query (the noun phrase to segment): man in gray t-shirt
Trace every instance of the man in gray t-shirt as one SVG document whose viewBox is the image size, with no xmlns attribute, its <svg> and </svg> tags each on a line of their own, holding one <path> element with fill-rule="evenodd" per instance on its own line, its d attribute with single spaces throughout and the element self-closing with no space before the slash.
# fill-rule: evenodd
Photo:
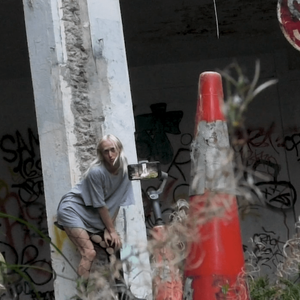
<svg viewBox="0 0 300 300">
<path fill-rule="evenodd" d="M 93 162 L 81 181 L 66 194 L 62 198 L 57 210 L 57 222 L 60 227 L 63 227 L 71 241 L 75 244 L 81 255 L 81 259 L 78 269 L 78 275 L 87 279 L 89 276 L 91 266 L 96 256 L 96 252 L 93 244 L 89 237 L 95 233 L 99 234 L 98 241 L 103 240 L 107 246 L 113 247 L 118 250 L 122 245 L 120 237 L 115 229 L 114 222 L 121 205 L 129 205 L 134 203 L 132 186 L 127 175 L 127 160 L 123 151 L 123 146 L 119 139 L 112 135 L 107 135 L 102 138 L 97 147 L 97 159 Z"/>
<path fill-rule="evenodd" d="M 58 209 L 58 224 L 64 227 L 78 228 L 82 228 L 91 233 L 95 233 L 100 231 L 104 231 L 105 227 L 106 227 L 99 215 L 97 208 L 104 207 L 108 209 L 110 217 L 114 218 L 117 214 L 120 206 L 133 204 L 133 192 L 131 183 L 127 177 L 127 175 L 120 171 L 115 175 L 109 172 L 104 165 L 94 165 L 89 171 L 82 181 L 69 191 L 67 194 L 63 196 Z"/>
</svg>

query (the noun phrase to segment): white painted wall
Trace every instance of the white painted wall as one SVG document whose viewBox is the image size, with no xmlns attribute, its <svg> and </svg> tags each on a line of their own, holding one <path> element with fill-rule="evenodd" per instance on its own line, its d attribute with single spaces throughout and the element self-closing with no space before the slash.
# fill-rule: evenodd
<svg viewBox="0 0 300 300">
<path fill-rule="evenodd" d="M 63 50 L 62 41 L 60 37 L 61 22 L 59 22 L 59 11 L 62 4 L 57 1 L 44 1 L 32 2 L 24 1 L 24 9 L 29 52 L 35 103 L 42 161 L 47 214 L 49 235 L 55 244 L 58 240 L 54 225 L 56 209 L 62 195 L 67 192 L 79 177 L 79 173 L 76 169 L 72 147 L 70 147 L 71 141 L 69 133 L 72 122 L 72 115 L 68 113 L 68 106 L 70 105 L 71 95 L 61 74 L 65 61 L 66 57 L 62 55 Z M 58 299 L 65 299 L 74 294 L 74 283 L 73 281 L 76 277 L 76 266 L 79 260 L 78 254 L 75 253 L 74 248 L 70 243 L 65 243 L 61 249 L 65 256 L 70 260 L 72 267 L 52 247 L 51 251 L 52 265 L 59 279 L 54 282 L 55 296 Z M 69 119 L 65 117 L 68 115 Z"/>
<path fill-rule="evenodd" d="M 130 88 L 126 57 L 120 9 L 118 0 L 106 1 L 87 0 L 90 24 L 92 48 L 96 63 L 98 79 L 100 83 L 100 97 L 102 100 L 102 107 L 105 120 L 102 124 L 102 128 L 103 134 L 111 133 L 121 138 L 127 158 L 129 163 L 137 163 L 136 149 L 134 135 L 135 131 Z M 145 250 L 147 240 L 144 219 L 144 215 L 140 184 L 138 181 L 133 183 L 136 206 L 124 207 L 120 212 L 118 220 L 118 229 L 123 233 L 123 240 L 127 241 L 123 246 L 121 253 L 121 258 L 126 258 L 129 254 L 134 253 L 129 260 L 133 267 L 129 270 L 127 281 L 135 295 L 140 298 L 151 298 L 151 273 L 148 254 Z M 125 227 L 124 222 L 128 224 Z M 140 255 L 137 251 L 141 251 Z"/>
</svg>

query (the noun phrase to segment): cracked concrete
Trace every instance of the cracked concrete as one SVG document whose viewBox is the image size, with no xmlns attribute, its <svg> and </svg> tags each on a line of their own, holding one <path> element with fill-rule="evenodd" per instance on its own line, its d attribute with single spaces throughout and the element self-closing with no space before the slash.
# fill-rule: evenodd
<svg viewBox="0 0 300 300">
<path fill-rule="evenodd" d="M 90 93 L 88 69 L 91 53 L 88 47 L 88 43 L 84 43 L 83 36 L 89 33 L 82 28 L 87 25 L 82 18 L 82 14 L 81 10 L 84 10 L 84 1 L 79 2 L 72 0 L 65 0 L 63 7 L 63 18 L 65 25 L 66 44 L 67 56 L 67 74 L 72 93 L 72 101 L 71 108 L 74 115 L 75 124 L 74 125 L 74 131 L 77 141 L 75 145 L 77 159 L 79 163 L 81 174 L 85 171 L 95 155 L 95 149 L 97 142 L 96 132 L 94 124 L 94 118 L 90 102 Z"/>
</svg>

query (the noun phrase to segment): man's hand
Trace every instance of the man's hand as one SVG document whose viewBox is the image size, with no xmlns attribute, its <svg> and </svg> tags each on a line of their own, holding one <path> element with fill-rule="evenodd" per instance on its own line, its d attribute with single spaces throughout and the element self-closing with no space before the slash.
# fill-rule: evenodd
<svg viewBox="0 0 300 300">
<path fill-rule="evenodd" d="M 119 250 L 122 246 L 121 238 L 120 238 L 119 234 L 115 230 L 111 232 L 109 232 L 107 228 L 105 228 L 104 233 L 104 240 L 106 244 L 108 247 L 112 247 L 112 246 L 116 249 L 114 250 Z"/>
</svg>

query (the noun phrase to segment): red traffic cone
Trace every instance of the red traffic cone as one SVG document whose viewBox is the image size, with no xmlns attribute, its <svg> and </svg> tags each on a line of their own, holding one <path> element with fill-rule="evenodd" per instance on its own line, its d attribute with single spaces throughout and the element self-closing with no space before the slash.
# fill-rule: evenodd
<svg viewBox="0 0 300 300">
<path fill-rule="evenodd" d="M 167 245 L 162 246 L 164 247 L 154 249 L 154 260 L 156 265 L 154 270 L 153 285 L 153 289 L 154 295 L 153 299 L 158 300 L 182 300 L 183 289 L 182 284 L 182 279 L 179 273 L 178 267 L 174 264 L 175 254 L 173 250 Z M 156 241 L 161 242 L 165 244 L 168 233 L 167 227 L 158 225 L 153 227 L 152 234 Z"/>
<path fill-rule="evenodd" d="M 222 110 L 223 102 L 223 94 L 222 83 L 220 74 L 213 72 L 205 72 L 200 75 L 199 84 L 199 97 L 197 106 L 195 135 L 192 147 L 192 156 L 190 194 L 190 219 L 194 220 L 194 225 L 199 234 L 199 239 L 188 244 L 188 254 L 185 267 L 185 286 L 184 291 L 185 299 L 203 300 L 234 299 L 245 300 L 249 299 L 245 281 L 243 277 L 244 261 L 240 229 L 236 199 L 234 195 L 235 184 L 232 165 L 229 154 L 230 150 L 227 126 Z"/>
</svg>

